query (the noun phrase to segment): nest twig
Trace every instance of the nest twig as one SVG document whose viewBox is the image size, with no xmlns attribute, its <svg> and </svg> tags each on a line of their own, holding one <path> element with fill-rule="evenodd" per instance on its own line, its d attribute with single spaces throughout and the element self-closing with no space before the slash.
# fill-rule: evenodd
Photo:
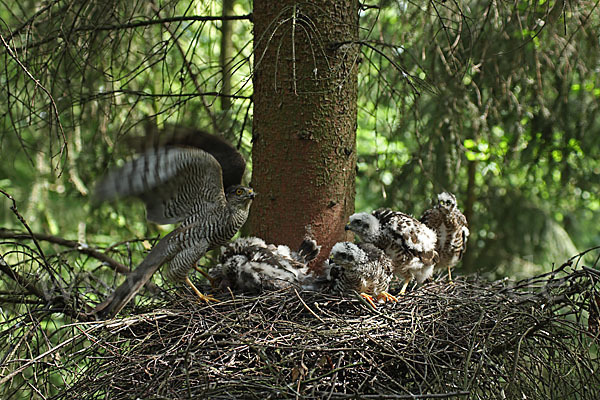
<svg viewBox="0 0 600 400">
<path fill-rule="evenodd" d="M 333 295 L 289 290 L 253 296 L 222 294 L 220 304 L 200 304 L 191 294 L 177 289 L 165 298 L 135 309 L 131 316 L 103 322 L 78 323 L 50 328 L 33 315 L 20 321 L 22 325 L 5 328 L 0 337 L 0 373 L 5 395 L 12 395 L 25 389 L 53 398 L 146 398 L 150 399 L 205 398 L 332 398 L 465 398 L 488 399 L 513 398 L 595 398 L 600 382 L 597 332 L 587 328 L 598 323 L 592 317 L 595 297 L 599 288 L 597 271 L 568 262 L 551 273 L 518 282 L 504 281 L 489 282 L 481 278 L 460 279 L 451 285 L 442 280 L 431 282 L 411 292 L 395 304 L 386 304 L 373 311 L 357 298 L 342 298 Z M 35 354 L 31 349 L 40 341 L 46 342 Z"/>
</svg>

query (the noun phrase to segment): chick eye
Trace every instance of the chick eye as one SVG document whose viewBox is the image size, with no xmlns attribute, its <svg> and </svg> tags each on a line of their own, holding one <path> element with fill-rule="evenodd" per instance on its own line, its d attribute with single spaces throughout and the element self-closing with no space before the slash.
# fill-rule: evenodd
<svg viewBox="0 0 600 400">
<path fill-rule="evenodd" d="M 237 194 L 235 195 L 242 195 L 244 192 L 244 190 L 240 188 L 238 188 L 235 193 Z"/>
</svg>

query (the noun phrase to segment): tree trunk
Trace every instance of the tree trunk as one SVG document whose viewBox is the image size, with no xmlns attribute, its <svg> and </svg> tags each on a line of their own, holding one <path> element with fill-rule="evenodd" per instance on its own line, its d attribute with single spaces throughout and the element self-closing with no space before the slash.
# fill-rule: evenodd
<svg viewBox="0 0 600 400">
<path fill-rule="evenodd" d="M 252 184 L 258 195 L 253 203 L 250 218 L 251 234 L 264 238 L 268 242 L 288 245 L 295 250 L 307 232 L 323 246 L 315 267 L 317 269 L 335 242 L 346 239 L 344 226 L 354 207 L 356 154 L 357 82 L 358 44 L 342 44 L 358 40 L 358 1 L 321 0 L 302 4 L 290 0 L 278 1 L 255 0 L 254 5 L 254 78 L 253 169 Z"/>
<path fill-rule="evenodd" d="M 475 249 L 473 221 L 474 211 L 474 207 L 476 199 L 475 188 L 476 183 L 475 182 L 478 161 L 468 161 L 468 174 L 467 197 L 467 201 L 465 207 L 465 212 L 464 214 L 471 230 L 470 239 L 467 243 L 467 247 L 463 261 L 463 269 L 467 272 L 472 272 L 476 269 L 474 256 L 475 254 L 474 249 Z"/>
</svg>

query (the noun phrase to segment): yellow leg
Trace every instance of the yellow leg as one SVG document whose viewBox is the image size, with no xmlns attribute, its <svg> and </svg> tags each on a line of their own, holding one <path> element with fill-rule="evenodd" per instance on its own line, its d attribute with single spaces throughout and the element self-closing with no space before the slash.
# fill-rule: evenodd
<svg viewBox="0 0 600 400">
<path fill-rule="evenodd" d="M 407 287 L 410 282 L 413 279 L 411 278 L 406 278 L 402 288 L 399 294 L 400 295 L 404 295 L 406 292 Z"/>
<path fill-rule="evenodd" d="M 372 307 L 376 309 L 376 306 L 374 302 L 373 297 L 365 293 L 360 293 L 360 296 L 366 299 L 372 306 Z"/>
<path fill-rule="evenodd" d="M 381 291 L 377 297 L 378 302 L 380 300 L 382 300 L 385 302 L 385 301 L 398 302 L 398 299 L 396 297 L 385 291 L 382 292 Z"/>
<path fill-rule="evenodd" d="M 187 275 L 185 281 L 188 284 L 200 299 L 207 302 L 211 301 L 215 302 L 219 302 L 220 301 L 216 299 L 210 295 L 205 295 L 200 292 L 191 281 Z"/>
<path fill-rule="evenodd" d="M 206 278 L 209 282 L 212 288 L 216 288 L 217 286 L 215 281 L 213 277 L 212 277 L 205 271 L 201 268 L 196 265 L 194 265 L 194 269 Z"/>
<path fill-rule="evenodd" d="M 453 282 L 451 272 L 451 267 L 449 266 L 447 267 L 448 271 L 449 281 L 450 284 L 454 284 L 454 280 Z"/>
</svg>

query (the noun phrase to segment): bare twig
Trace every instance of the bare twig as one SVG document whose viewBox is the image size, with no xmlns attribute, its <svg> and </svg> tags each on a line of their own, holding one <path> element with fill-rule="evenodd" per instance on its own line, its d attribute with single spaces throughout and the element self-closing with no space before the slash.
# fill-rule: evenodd
<svg viewBox="0 0 600 400">
<path fill-rule="evenodd" d="M 62 138 L 62 144 L 58 155 L 60 159 L 68 151 L 67 146 L 67 138 L 61 123 L 58 107 L 57 106 L 52 95 L 39 80 L 34 77 L 25 66 L 21 62 L 13 50 L 8 43 L 0 33 L 0 40 L 10 56 L 15 62 L 35 84 L 37 87 L 41 88 L 43 92 L 47 95 L 50 101 L 52 110 L 55 116 L 58 128 L 61 134 Z M 59 163 L 57 163 L 57 171 Z"/>
<path fill-rule="evenodd" d="M 6 262 L 0 253 L 0 270 L 6 275 L 13 280 L 18 284 L 29 292 L 45 302 L 50 301 L 46 293 L 29 280 L 24 278 L 16 271 L 9 266 Z"/>
<path fill-rule="evenodd" d="M 130 272 L 130 268 L 99 251 L 77 241 L 65 239 L 63 238 L 51 235 L 39 233 L 24 233 L 0 228 L 0 238 L 18 239 L 31 239 L 45 241 L 72 248 L 82 253 L 97 259 L 118 272 L 126 274 L 126 273 Z"/>
<path fill-rule="evenodd" d="M 378 313 L 367 312 L 362 303 L 354 298 L 343 299 L 331 294 L 282 290 L 251 297 L 230 293 L 221 294 L 223 302 L 207 307 L 179 291 L 165 299 L 154 299 L 130 316 L 100 323 L 63 325 L 61 339 L 32 353 L 24 341 L 16 348 L 1 340 L 18 334 L 0 335 L 0 348 L 7 346 L 11 357 L 4 362 L 7 380 L 36 371 L 37 377 L 60 374 L 74 382 L 69 388 L 57 388 L 56 395 L 62 398 L 86 398 L 99 393 L 106 397 L 175 398 L 204 397 L 219 399 L 247 397 L 262 398 L 329 398 L 436 399 L 469 397 L 487 399 L 538 397 L 550 392 L 559 398 L 576 392 L 578 398 L 595 398 L 586 388 L 600 386 L 600 376 L 592 372 L 600 367 L 598 359 L 589 352 L 590 338 L 582 311 L 588 309 L 588 300 L 600 284 L 596 276 L 585 268 L 573 268 L 573 259 L 552 274 L 534 277 L 522 282 L 488 282 L 480 278 L 456 279 L 452 286 L 441 279 L 430 283 L 391 303 L 378 307 Z M 52 367 L 45 361 L 61 353 L 70 355 Z M 68 375 L 85 366 L 86 374 Z"/>
<path fill-rule="evenodd" d="M 28 232 L 34 243 L 38 251 L 40 256 L 44 261 L 47 267 L 51 266 L 50 265 L 47 260 L 41 247 L 36 239 L 35 240 L 34 234 L 23 216 L 18 211 L 15 199 L 9 194 L 0 188 L 0 193 L 7 197 L 12 203 L 11 209 L 17 218 Z"/>
</svg>

